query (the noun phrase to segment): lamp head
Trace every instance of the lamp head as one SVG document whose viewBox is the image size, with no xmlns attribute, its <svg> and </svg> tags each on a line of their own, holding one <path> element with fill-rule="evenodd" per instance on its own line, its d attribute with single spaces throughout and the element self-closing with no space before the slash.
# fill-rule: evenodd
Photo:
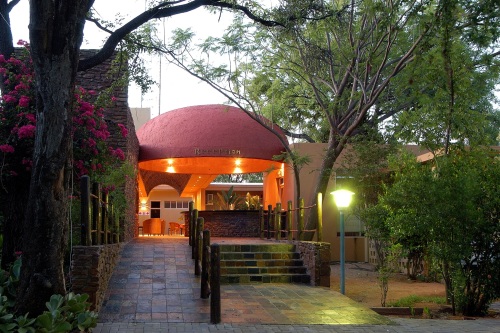
<svg viewBox="0 0 500 333">
<path fill-rule="evenodd" d="M 332 192 L 331 193 L 334 197 L 334 199 L 336 206 L 340 209 L 348 208 L 351 202 L 352 197 L 355 193 L 344 189 L 340 189 Z"/>
</svg>

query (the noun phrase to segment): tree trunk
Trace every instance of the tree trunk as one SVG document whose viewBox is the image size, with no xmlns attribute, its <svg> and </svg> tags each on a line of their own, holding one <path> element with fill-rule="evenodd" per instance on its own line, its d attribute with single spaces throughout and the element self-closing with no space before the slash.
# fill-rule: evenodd
<svg viewBox="0 0 500 333">
<path fill-rule="evenodd" d="M 321 167 L 319 176 L 316 182 L 315 189 L 310 201 L 308 205 L 313 205 L 319 192 L 323 193 L 323 200 L 327 197 L 326 192 L 330 178 L 333 172 L 333 167 L 336 160 L 343 148 L 333 131 L 330 131 L 328 146 Z M 318 218 L 316 209 L 311 209 L 308 216 L 305 230 L 311 230 L 317 228 L 317 220 Z M 304 240 L 311 241 L 315 233 L 309 232 L 305 233 Z"/>
<path fill-rule="evenodd" d="M 68 163 L 72 148 L 71 112 L 76 72 L 86 14 L 92 1 L 75 0 L 60 2 L 43 0 L 30 2 L 30 31 L 31 51 L 35 72 L 37 95 L 37 123 L 30 190 L 24 225 L 24 233 L 25 237 L 20 286 L 17 302 L 18 313 L 29 313 L 33 318 L 45 310 L 45 303 L 54 293 L 65 294 L 65 283 L 63 270 L 64 256 L 67 240 L 67 212 L 69 189 L 69 175 L 71 171 Z"/>
</svg>

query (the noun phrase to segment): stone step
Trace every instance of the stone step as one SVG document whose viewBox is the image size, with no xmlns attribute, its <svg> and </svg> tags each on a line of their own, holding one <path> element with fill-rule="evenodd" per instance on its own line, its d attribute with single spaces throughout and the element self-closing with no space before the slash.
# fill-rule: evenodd
<svg viewBox="0 0 500 333">
<path fill-rule="evenodd" d="M 306 274 L 268 274 L 246 275 L 221 275 L 220 279 L 222 284 L 238 284 L 261 283 L 299 283 L 310 284 L 310 276 Z"/>
<path fill-rule="evenodd" d="M 221 260 L 300 260 L 300 254 L 295 252 L 222 252 L 221 250 L 220 256 Z"/>
<path fill-rule="evenodd" d="M 222 284 L 268 283 L 304 283 L 309 284 L 311 280 L 304 265 L 299 253 L 295 252 L 295 244 L 279 243 L 277 244 L 226 245 L 220 245 L 221 273 L 220 279 Z"/>
<path fill-rule="evenodd" d="M 272 266 L 274 267 L 221 267 L 221 275 L 244 275 L 244 274 L 248 275 L 269 274 L 307 274 L 307 269 L 303 266 L 292 267 L 290 266 L 284 266 L 278 267 Z"/>
<path fill-rule="evenodd" d="M 226 252 L 239 252 L 256 253 L 261 252 L 268 253 L 291 252 L 295 252 L 295 245 L 291 244 L 283 243 L 278 243 L 276 244 L 249 244 L 245 245 L 235 244 L 221 244 L 219 245 L 221 253 Z"/>
<path fill-rule="evenodd" d="M 294 267 L 299 266 L 303 266 L 303 261 L 300 259 L 242 259 L 238 260 L 238 259 L 231 260 L 221 259 L 221 267 L 270 267 L 275 266 L 280 267 L 289 266 Z"/>
</svg>

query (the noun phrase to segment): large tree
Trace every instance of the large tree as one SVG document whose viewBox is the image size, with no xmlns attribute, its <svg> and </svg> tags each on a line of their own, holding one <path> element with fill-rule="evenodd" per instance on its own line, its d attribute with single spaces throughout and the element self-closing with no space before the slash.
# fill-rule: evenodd
<svg viewBox="0 0 500 333">
<path fill-rule="evenodd" d="M 110 33 L 101 50 L 93 57 L 80 61 L 79 56 L 86 20 L 89 16 L 94 0 L 71 0 L 63 1 L 41 0 L 30 2 L 30 33 L 31 55 L 35 72 L 37 109 L 37 121 L 31 178 L 29 194 L 23 225 L 24 241 L 22 245 L 23 255 L 23 262 L 17 306 L 19 312 L 28 312 L 33 316 L 43 311 L 47 300 L 55 293 L 66 293 L 63 270 L 63 259 L 67 238 L 66 220 L 68 203 L 70 166 L 68 162 L 71 155 L 72 146 L 71 125 L 71 112 L 74 101 L 73 92 L 77 70 L 87 69 L 99 64 L 111 56 L 117 45 L 136 29 L 151 20 L 184 13 L 205 6 L 223 9 L 240 10 L 253 19 L 267 25 L 278 25 L 273 21 L 266 21 L 252 14 L 252 3 L 245 2 L 246 8 L 235 1 L 196 0 L 190 1 L 164 1 L 156 4 Z M 10 25 L 10 12 L 19 1 L 0 0 L 0 52 L 8 59 L 14 50 Z"/>
<path fill-rule="evenodd" d="M 317 2 L 314 13 L 325 13 L 321 20 L 295 20 L 280 29 L 267 29 L 236 22 L 221 39 L 211 38 L 201 45 L 202 54 L 221 53 L 228 55 L 228 60 L 219 66 L 209 66 L 210 58 L 194 61 L 191 71 L 202 77 L 207 77 L 235 103 L 254 112 L 261 113 L 287 129 L 291 136 L 314 142 L 325 142 L 327 146 L 314 191 L 324 193 L 333 172 L 333 165 L 352 137 L 360 135 L 372 136 L 390 119 L 400 120 L 396 116 L 405 112 L 412 112 L 417 120 L 428 119 L 432 111 L 443 119 L 436 134 L 447 138 L 440 143 L 445 146 L 465 131 L 469 131 L 466 121 L 456 121 L 457 109 L 466 107 L 468 99 L 474 105 L 469 105 L 468 114 L 474 117 L 475 128 L 486 123 L 484 116 L 490 109 L 492 83 L 497 81 L 498 53 L 493 50 L 498 37 L 498 2 L 489 0 L 467 1 L 454 0 L 414 1 L 352 1 Z M 283 1 L 276 14 L 283 17 L 292 16 L 304 11 L 303 1 Z M 314 210 L 309 217 L 307 229 L 314 229 L 317 221 Z M 437 54 L 439 59 L 437 65 L 432 55 Z M 296 131 L 303 133 L 299 136 L 293 135 Z M 297 160 L 292 150 L 292 161 Z"/>
</svg>

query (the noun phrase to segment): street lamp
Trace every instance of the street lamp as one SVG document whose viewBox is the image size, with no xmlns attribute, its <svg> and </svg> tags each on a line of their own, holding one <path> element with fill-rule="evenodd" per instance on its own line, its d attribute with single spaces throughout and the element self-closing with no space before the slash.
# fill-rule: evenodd
<svg viewBox="0 0 500 333">
<path fill-rule="evenodd" d="M 344 210 L 349 207 L 352 197 L 354 193 L 347 190 L 342 189 L 331 192 L 334 197 L 335 203 L 339 210 L 340 214 L 340 290 L 341 294 L 345 294 L 345 255 L 344 232 Z"/>
</svg>

